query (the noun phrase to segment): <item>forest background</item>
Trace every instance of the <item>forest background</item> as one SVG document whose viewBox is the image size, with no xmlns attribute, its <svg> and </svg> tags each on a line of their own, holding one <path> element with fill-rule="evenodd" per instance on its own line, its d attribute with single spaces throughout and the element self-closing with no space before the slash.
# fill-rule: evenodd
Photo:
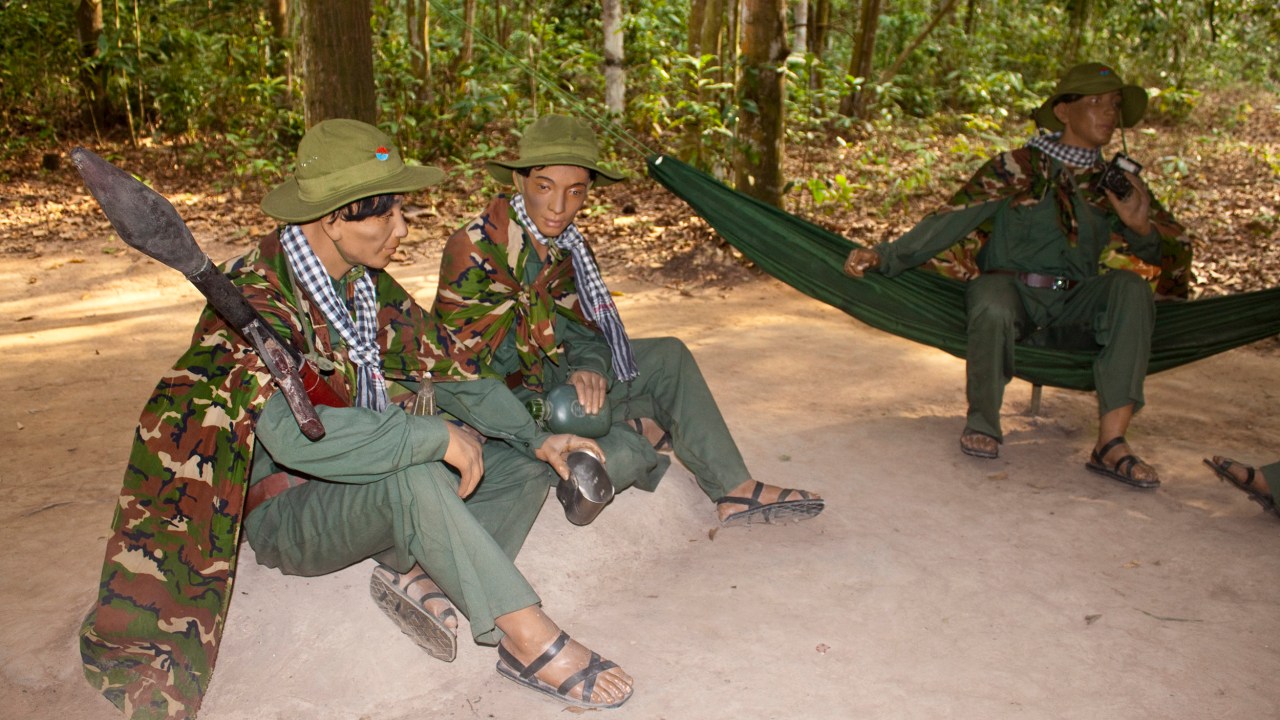
<svg viewBox="0 0 1280 720">
<path fill-rule="evenodd" d="M 373 121 L 394 135 L 408 157 L 445 166 L 454 180 L 433 193 L 416 214 L 448 224 L 466 215 L 494 190 L 481 162 L 513 149 L 521 126 L 543 112 L 575 113 L 595 119 L 608 158 L 635 179 L 626 190 L 595 195 L 585 219 L 606 267 L 677 286 L 734 283 L 751 271 L 678 200 L 644 178 L 644 156 L 659 151 L 689 161 L 745 191 L 866 244 L 895 236 L 943 199 L 990 154 L 1021 145 L 1034 129 L 1028 118 L 1064 69 L 1081 60 L 1107 61 L 1152 97 L 1145 122 L 1122 139 L 1160 199 L 1192 230 L 1198 296 L 1280 285 L 1280 66 L 1280 11 L 1271 0 L 675 0 L 580 2 L 568 0 L 95 0 L 5 0 L 0 5 L 0 181 L 0 252 L 23 258 L 54 252 L 121 252 L 66 158 L 72 146 L 86 145 L 172 196 L 183 194 L 185 218 L 215 218 L 224 241 L 244 244 L 271 227 L 256 201 L 288 171 L 304 128 L 325 117 L 348 116 Z"/>
</svg>

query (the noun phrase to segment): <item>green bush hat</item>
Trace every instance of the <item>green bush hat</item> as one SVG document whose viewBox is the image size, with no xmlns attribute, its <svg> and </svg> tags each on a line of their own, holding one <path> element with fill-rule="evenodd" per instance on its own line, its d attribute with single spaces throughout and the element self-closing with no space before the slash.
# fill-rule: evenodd
<svg viewBox="0 0 1280 720">
<path fill-rule="evenodd" d="M 574 117 L 559 115 L 546 115 L 539 118 L 526 129 L 518 144 L 519 156 L 516 160 L 508 161 L 495 160 L 486 162 L 486 166 L 493 177 L 504 184 L 513 184 L 513 170 L 554 165 L 571 165 L 586 168 L 597 173 L 593 186 L 602 187 L 626 179 L 622 174 L 600 167 L 598 147 L 595 134 L 587 122 Z"/>
<path fill-rule="evenodd" d="M 1031 115 L 1037 124 L 1052 131 L 1062 131 L 1065 127 L 1053 112 L 1053 106 L 1058 99 L 1066 95 L 1097 95 L 1119 90 L 1121 94 L 1121 126 L 1126 128 L 1135 126 L 1143 117 L 1148 103 L 1148 96 L 1143 88 L 1133 85 L 1126 85 L 1113 68 L 1100 63 L 1084 63 L 1072 67 L 1059 81 L 1051 96 Z"/>
<path fill-rule="evenodd" d="M 375 195 L 407 193 L 438 183 L 446 174 L 437 167 L 405 165 L 391 137 L 372 125 L 352 119 L 328 119 L 310 128 L 299 143 L 293 175 L 268 193 L 261 202 L 261 208 L 270 217 L 289 223 L 304 223 L 320 218 L 357 200 Z"/>
</svg>

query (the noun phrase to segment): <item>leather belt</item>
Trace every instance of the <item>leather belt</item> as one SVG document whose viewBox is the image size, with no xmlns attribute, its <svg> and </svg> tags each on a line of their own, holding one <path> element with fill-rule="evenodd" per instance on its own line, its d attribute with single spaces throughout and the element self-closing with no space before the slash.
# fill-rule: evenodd
<svg viewBox="0 0 1280 720">
<path fill-rule="evenodd" d="M 309 481 L 305 478 L 282 472 L 278 472 L 267 476 L 249 487 L 246 497 L 244 514 L 245 518 L 262 503 L 294 487 L 299 486 Z"/>
<path fill-rule="evenodd" d="M 1070 290 L 1080 283 L 1076 280 L 1064 277 L 1038 273 L 1004 270 L 991 270 L 987 273 L 995 274 L 1012 275 L 1025 286 L 1036 289 L 1048 289 L 1060 291 Z"/>
</svg>

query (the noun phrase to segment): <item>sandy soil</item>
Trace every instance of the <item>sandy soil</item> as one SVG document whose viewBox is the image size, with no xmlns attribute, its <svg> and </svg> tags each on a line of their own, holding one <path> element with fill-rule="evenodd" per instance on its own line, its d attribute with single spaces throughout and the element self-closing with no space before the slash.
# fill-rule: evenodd
<svg viewBox="0 0 1280 720">
<path fill-rule="evenodd" d="M 1166 484 L 1156 492 L 1135 491 L 1083 470 L 1094 432 L 1093 396 L 1047 388 L 1039 417 L 1026 416 L 1030 387 L 1015 381 L 1006 396 L 1007 442 L 998 461 L 962 456 L 955 443 L 963 422 L 963 363 L 938 351 L 881 333 L 768 279 L 725 292 L 686 293 L 623 279 L 620 305 L 633 335 L 678 334 L 692 346 L 757 478 L 819 491 L 830 501 L 826 514 L 808 523 L 713 532 L 713 509 L 677 464 L 654 495 L 628 490 L 589 528 L 572 527 L 551 499 L 519 559 L 551 614 L 578 638 L 623 665 L 637 679 L 636 694 L 615 718 L 1272 718 L 1280 715 L 1280 644 L 1272 633 L 1280 614 L 1280 522 L 1210 475 L 1199 459 L 1213 452 L 1269 463 L 1280 453 L 1275 342 L 1238 350 L 1149 379 L 1149 405 L 1129 433 L 1135 448 L 1160 470 Z M 181 352 L 199 308 L 198 297 L 178 275 L 132 252 L 0 256 L 0 513 L 0 717 L 110 720 L 120 715 L 81 678 L 75 632 L 96 593 L 101 556 L 136 415 L 159 373 Z M 454 664 L 432 661 L 396 630 L 367 596 L 370 562 L 318 579 L 290 578 L 256 565 L 245 548 L 218 666 L 201 717 L 206 720 L 312 718 L 534 718 L 559 716 L 564 707 L 518 687 L 494 673 L 495 652 L 464 639 Z M 396 274 L 426 298 L 435 282 L 430 258 L 419 257 Z"/>
</svg>

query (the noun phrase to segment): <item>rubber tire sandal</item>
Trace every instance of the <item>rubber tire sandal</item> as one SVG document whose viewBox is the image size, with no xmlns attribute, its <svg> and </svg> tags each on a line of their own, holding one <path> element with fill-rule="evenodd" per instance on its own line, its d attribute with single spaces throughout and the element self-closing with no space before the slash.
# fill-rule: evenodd
<svg viewBox="0 0 1280 720">
<path fill-rule="evenodd" d="M 960 439 L 960 449 L 964 454 L 983 459 L 996 459 L 999 455 L 999 447 L 1000 441 L 993 436 L 969 428 L 965 428 Z M 973 436 L 978 436 L 990 438 L 996 442 L 996 450 L 993 452 L 981 450 L 977 448 L 966 446 L 965 439 Z"/>
<path fill-rule="evenodd" d="M 435 592 L 427 593 L 417 603 L 398 584 L 400 574 L 382 565 L 373 571 L 370 583 L 370 593 L 376 603 L 395 623 L 400 629 L 431 656 L 446 662 L 451 662 L 456 658 L 457 644 L 456 631 L 448 627 L 444 621 L 451 617 L 456 619 L 457 614 L 452 606 L 438 616 L 427 611 L 423 603 L 432 599 L 448 599 L 443 593 Z M 409 585 L 429 577 L 424 573 L 410 579 Z M 390 581 L 377 570 L 384 570 L 394 576 Z"/>
<path fill-rule="evenodd" d="M 1100 450 L 1096 449 L 1092 452 L 1090 461 L 1086 464 L 1086 468 L 1095 473 L 1114 479 L 1131 486 L 1143 489 L 1153 489 L 1159 487 L 1161 483 L 1158 479 L 1150 480 L 1143 480 L 1133 477 L 1132 472 L 1137 465 L 1145 463 L 1135 455 L 1131 454 L 1125 455 L 1116 461 L 1111 467 L 1107 466 L 1103 460 L 1112 449 L 1127 442 L 1123 436 L 1119 436 L 1107 442 Z"/>
<path fill-rule="evenodd" d="M 519 684 L 576 707 L 595 709 L 617 708 L 629 700 L 632 694 L 630 689 L 622 699 L 612 703 L 595 703 L 585 699 L 593 695 L 596 678 L 602 673 L 617 667 L 616 663 L 606 660 L 593 651 L 587 666 L 565 679 L 557 688 L 535 677 L 537 673 L 560 653 L 571 639 L 563 630 L 553 643 L 537 658 L 527 665 L 523 664 L 499 642 L 498 648 L 499 660 L 496 666 L 498 673 Z M 581 699 L 568 695 L 568 691 L 582 683 Z"/>
<path fill-rule="evenodd" d="M 715 501 L 718 507 L 724 504 L 744 505 L 747 509 L 729 515 L 720 521 L 723 527 L 745 526 L 757 521 L 769 524 L 774 524 L 789 520 L 797 522 L 817 516 L 825 507 L 825 501 L 804 490 L 783 489 L 777 500 L 771 503 L 761 503 L 760 498 L 765 486 L 762 482 L 756 481 L 751 497 L 725 496 Z M 798 495 L 798 499 L 787 499 L 793 495 Z"/>
<path fill-rule="evenodd" d="M 654 450 L 660 452 L 673 452 L 671 433 L 658 426 L 663 432 L 662 436 L 653 444 Z M 641 418 L 632 418 L 630 421 L 636 432 L 642 436 L 647 438 L 644 428 L 644 425 Z M 649 420 L 657 425 L 656 421 Z"/>
<path fill-rule="evenodd" d="M 1280 509 L 1271 495 L 1256 490 L 1253 486 L 1256 476 L 1256 471 L 1254 467 L 1224 457 L 1220 465 L 1207 458 L 1203 459 L 1204 464 L 1211 468 L 1220 479 L 1228 482 L 1247 494 L 1249 498 L 1260 505 L 1264 511 L 1270 512 L 1280 517 Z M 1237 465 L 1247 470 L 1247 478 L 1242 482 L 1230 472 L 1230 468 Z"/>
</svg>

